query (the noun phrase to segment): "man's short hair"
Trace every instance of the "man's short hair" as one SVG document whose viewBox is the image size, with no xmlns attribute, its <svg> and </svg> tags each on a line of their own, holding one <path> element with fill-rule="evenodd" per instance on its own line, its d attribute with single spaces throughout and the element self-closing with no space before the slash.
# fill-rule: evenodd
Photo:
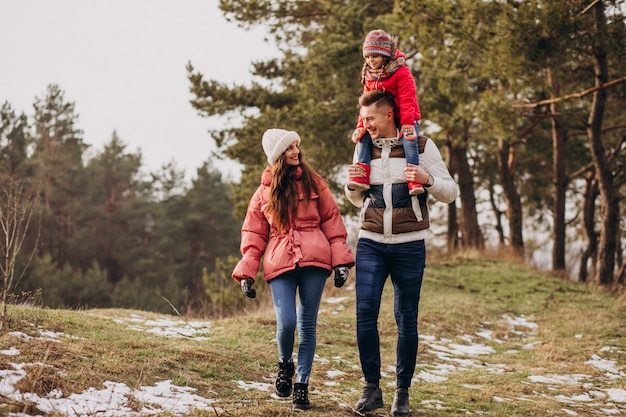
<svg viewBox="0 0 626 417">
<path fill-rule="evenodd" d="M 363 93 L 359 99 L 359 103 L 361 106 L 368 107 L 373 104 L 375 104 L 377 108 L 381 106 L 385 106 L 392 109 L 395 115 L 395 100 L 393 95 L 389 92 L 382 90 L 377 89 Z"/>
</svg>

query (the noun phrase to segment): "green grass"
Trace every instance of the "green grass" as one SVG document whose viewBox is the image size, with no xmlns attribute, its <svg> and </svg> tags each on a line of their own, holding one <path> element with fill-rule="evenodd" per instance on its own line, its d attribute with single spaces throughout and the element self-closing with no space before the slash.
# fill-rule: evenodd
<svg viewBox="0 0 626 417">
<path fill-rule="evenodd" d="M 445 366 L 454 365 L 454 370 L 436 381 L 416 379 L 410 391 L 413 416 L 566 416 L 565 408 L 581 415 L 603 415 L 600 408 L 626 413 L 626 402 L 612 402 L 606 397 L 586 402 L 557 400 L 595 392 L 626 389 L 626 299 L 600 290 L 569 282 L 520 264 L 485 258 L 454 258 L 428 264 L 421 298 L 419 331 L 424 338 L 420 343 L 417 374 L 425 372 L 431 375 Z M 17 358 L 0 354 L 0 370 L 12 368 L 10 363 L 32 363 L 27 377 L 20 382 L 20 389 L 43 396 L 56 387 L 66 396 L 93 387 L 100 389 L 104 381 L 122 382 L 133 388 L 153 385 L 158 381 L 171 380 L 173 384 L 195 388 L 200 396 L 216 400 L 216 409 L 194 412 L 193 416 L 291 416 L 290 402 L 272 399 L 269 392 L 240 389 L 235 381 L 273 383 L 276 354 L 274 314 L 266 294 L 264 299 L 247 301 L 251 312 L 232 318 L 212 320 L 203 341 L 188 337 L 169 338 L 131 329 L 125 324 L 116 323 L 113 318 L 128 319 L 133 314 L 156 319 L 163 315 L 125 310 L 92 310 L 79 312 L 16 306 L 9 307 L 9 330 L 38 336 L 38 329 L 64 334 L 57 343 L 37 337 L 29 340 L 10 335 L 0 337 L 0 351 L 14 347 L 21 351 Z M 355 335 L 354 290 L 334 288 L 329 280 L 325 297 L 348 297 L 340 304 L 323 302 L 319 319 L 317 356 L 310 381 L 312 409 L 305 415 L 314 416 L 355 415 L 351 408 L 359 397 L 362 384 Z M 395 328 L 391 285 L 386 285 L 380 319 L 383 371 L 390 376 L 381 381 L 386 407 L 369 415 L 376 417 L 388 416 L 393 393 L 395 354 Z M 489 354 L 472 356 L 453 354 L 450 360 L 442 360 L 436 346 L 468 345 L 474 343 L 493 350 Z M 586 377 L 576 384 L 550 384 L 531 381 L 534 376 L 566 376 L 580 374 Z M 594 355 L 613 362 L 619 372 L 612 375 L 587 363 Z M 538 327 L 532 331 L 522 323 L 512 327 L 504 318 L 525 318 Z M 24 404 L 11 404 L 12 411 L 24 411 Z M 483 338 L 476 333 L 490 331 L 491 338 Z M 326 373 L 331 370 L 343 372 L 332 378 Z M 460 360 L 470 361 L 472 365 L 459 365 Z M 0 415 L 10 409 L 0 406 Z M 264 308 L 258 309 L 253 303 L 261 303 Z"/>
</svg>

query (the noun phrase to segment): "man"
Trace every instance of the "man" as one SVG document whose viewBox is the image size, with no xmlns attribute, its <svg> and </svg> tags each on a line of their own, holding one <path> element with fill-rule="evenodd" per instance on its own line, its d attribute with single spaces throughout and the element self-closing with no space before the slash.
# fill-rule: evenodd
<svg viewBox="0 0 626 417">
<path fill-rule="evenodd" d="M 379 333 L 377 324 L 384 284 L 390 275 L 394 288 L 394 311 L 398 334 L 396 349 L 396 390 L 391 410 L 392 416 L 406 416 L 410 414 L 408 393 L 415 370 L 418 344 L 417 322 L 419 300 L 426 255 L 424 240 L 429 226 L 428 193 L 441 202 L 450 203 L 456 199 L 458 189 L 445 164 L 438 149 L 432 140 L 420 136 L 420 166 L 406 165 L 402 144 L 396 124 L 394 98 L 389 92 L 373 91 L 363 94 L 360 99 L 365 128 L 370 133 L 373 143 L 369 191 L 353 190 L 346 186 L 345 191 L 347 197 L 354 205 L 361 208 L 361 220 L 356 256 L 356 284 L 357 340 L 362 370 L 366 384 L 361 397 L 355 407 L 358 412 L 366 412 L 383 407 L 382 391 L 379 386 L 381 365 Z M 415 181 L 424 185 L 426 193 L 416 196 L 410 196 L 406 181 Z M 354 163 L 349 166 L 349 181 L 366 174 L 355 157 Z"/>
</svg>

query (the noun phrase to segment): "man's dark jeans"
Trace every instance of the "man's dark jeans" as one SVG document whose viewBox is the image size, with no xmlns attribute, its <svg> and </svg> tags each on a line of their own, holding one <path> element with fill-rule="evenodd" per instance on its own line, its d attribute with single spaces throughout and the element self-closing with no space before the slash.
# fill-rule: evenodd
<svg viewBox="0 0 626 417">
<path fill-rule="evenodd" d="M 418 306 L 425 263 L 426 252 L 423 240 L 399 244 L 382 244 L 366 239 L 359 239 L 356 254 L 356 285 L 357 339 L 362 369 L 366 382 L 378 382 L 381 377 L 380 370 L 381 364 L 378 325 L 377 325 L 383 289 L 389 275 L 394 287 L 394 311 L 398 332 L 396 351 L 396 364 L 397 386 L 406 388 L 410 387 L 415 368 L 418 343 L 417 321 L 418 317 Z"/>
</svg>

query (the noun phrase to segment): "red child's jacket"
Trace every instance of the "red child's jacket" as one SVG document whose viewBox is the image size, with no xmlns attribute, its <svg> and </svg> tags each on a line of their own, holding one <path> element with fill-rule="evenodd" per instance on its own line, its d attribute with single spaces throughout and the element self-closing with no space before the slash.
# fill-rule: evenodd
<svg viewBox="0 0 626 417">
<path fill-rule="evenodd" d="M 395 64 L 399 66 L 392 75 L 383 73 L 379 74 L 367 74 L 364 78 L 364 93 L 378 89 L 383 89 L 389 92 L 394 96 L 397 111 L 396 115 L 401 125 L 413 125 L 415 120 L 421 120 L 421 115 L 416 93 L 416 85 L 410 69 L 404 64 L 405 56 L 402 52 L 396 49 L 395 60 Z M 359 115 L 356 129 L 364 128 L 363 118 Z"/>
</svg>

